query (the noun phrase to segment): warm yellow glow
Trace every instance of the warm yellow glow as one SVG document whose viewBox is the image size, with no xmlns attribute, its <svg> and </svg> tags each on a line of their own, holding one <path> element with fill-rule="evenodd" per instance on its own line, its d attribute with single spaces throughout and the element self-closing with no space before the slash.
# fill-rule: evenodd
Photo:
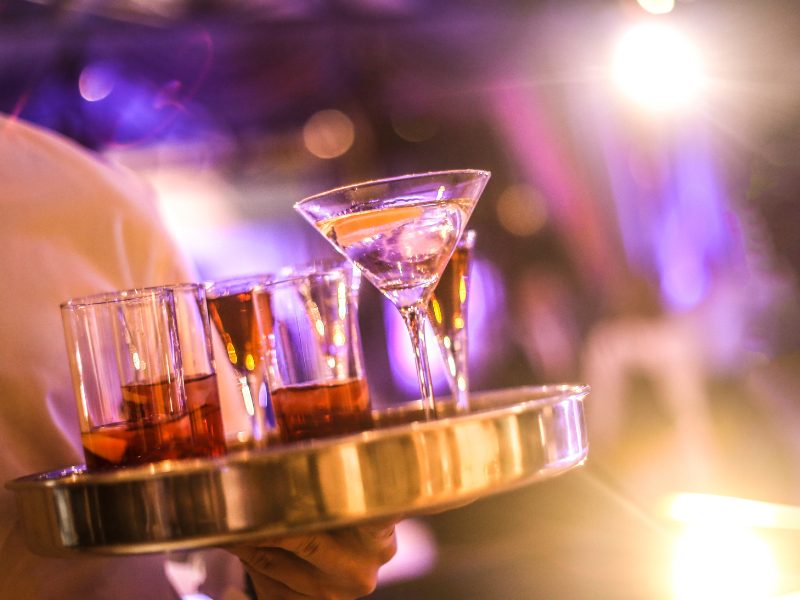
<svg viewBox="0 0 800 600">
<path fill-rule="evenodd" d="M 245 366 L 248 371 L 253 371 L 255 368 L 255 361 L 254 357 L 251 353 L 247 353 L 245 359 Z"/>
<path fill-rule="evenodd" d="M 439 301 L 435 298 L 433 298 L 430 303 L 430 306 L 433 318 L 437 324 L 441 324 L 443 321 L 443 317 Z"/>
<path fill-rule="evenodd" d="M 238 360 L 238 356 L 235 348 L 232 342 L 226 342 L 226 351 L 228 355 L 230 362 L 235 365 Z"/>
<path fill-rule="evenodd" d="M 354 143 L 355 137 L 355 127 L 350 117 L 338 110 L 329 109 L 317 112 L 308 119 L 303 129 L 303 140 L 308 151 L 319 158 L 330 159 L 338 157 L 346 153 Z"/>
<path fill-rule="evenodd" d="M 334 329 L 332 337 L 332 341 L 335 346 L 339 347 L 343 347 L 346 345 L 347 341 L 345 333 L 342 327 L 341 323 L 334 323 Z"/>
<path fill-rule="evenodd" d="M 641 8 L 652 14 L 668 14 L 675 8 L 675 0 L 637 0 Z"/>
<path fill-rule="evenodd" d="M 684 35 L 664 25 L 653 23 L 645 23 L 636 26 L 626 32 L 616 48 L 613 73 L 615 82 L 626 95 L 644 107 L 655 110 L 664 110 L 686 105 L 697 97 L 702 81 L 702 65 L 696 48 Z"/>
<path fill-rule="evenodd" d="M 740 498 L 707 494 L 683 493 L 675 496 L 670 500 L 668 511 L 671 518 L 678 521 L 689 523 L 730 523 L 742 526 L 789 529 L 800 529 L 800 509 L 793 506 Z"/>
<path fill-rule="evenodd" d="M 459 299 L 461 304 L 465 303 L 467 299 L 467 283 L 466 278 L 461 278 L 459 282 Z"/>
<path fill-rule="evenodd" d="M 748 600 L 773 597 L 777 586 L 777 568 L 772 551 L 768 544 L 751 529 L 730 524 L 722 525 L 718 523 L 706 524 L 695 523 L 686 527 L 673 548 L 672 577 L 674 599 L 679 600 L 707 600 L 711 598 L 724 598 L 728 600 Z"/>
</svg>

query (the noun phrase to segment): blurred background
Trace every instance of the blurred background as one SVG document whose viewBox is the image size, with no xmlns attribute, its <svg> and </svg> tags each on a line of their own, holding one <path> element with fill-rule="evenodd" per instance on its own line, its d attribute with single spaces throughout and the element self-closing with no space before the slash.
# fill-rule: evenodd
<svg viewBox="0 0 800 600">
<path fill-rule="evenodd" d="M 0 1 L 0 110 L 58 131 L 139 173 L 157 189 L 165 219 L 207 279 L 264 271 L 328 255 L 328 244 L 292 211 L 294 201 L 337 185 L 409 172 L 466 167 L 492 170 L 493 176 L 470 222 L 477 235 L 469 312 L 471 385 L 474 390 L 580 380 L 593 386 L 586 409 L 591 447 L 587 464 L 558 478 L 445 513 L 407 521 L 400 529 L 401 553 L 385 569 L 374 598 L 532 599 L 800 598 L 800 310 L 797 275 L 800 257 L 800 14 L 792 0 L 726 2 L 721 0 L 117 0 Z M 377 405 L 414 398 L 418 391 L 403 325 L 393 308 L 365 284 L 360 305 L 370 390 Z M 440 391 L 447 391 L 438 357 L 432 354 Z"/>
</svg>

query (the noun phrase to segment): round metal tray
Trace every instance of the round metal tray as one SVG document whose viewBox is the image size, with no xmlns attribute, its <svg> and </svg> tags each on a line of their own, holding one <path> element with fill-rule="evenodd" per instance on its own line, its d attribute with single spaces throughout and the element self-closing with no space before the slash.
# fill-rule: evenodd
<svg viewBox="0 0 800 600">
<path fill-rule="evenodd" d="M 166 461 L 145 466 L 98 473 L 87 473 L 82 466 L 24 477 L 5 484 L 14 492 L 30 550 L 42 555 L 111 554 L 137 554 L 213 546 L 350 525 L 373 519 L 442 510 L 495 493 L 555 476 L 585 461 L 588 450 L 583 414 L 583 400 L 589 389 L 579 384 L 517 388 L 472 394 L 470 413 L 431 421 L 418 421 L 421 411 L 419 403 L 375 413 L 375 429 L 344 437 L 233 453 L 211 460 Z"/>
</svg>

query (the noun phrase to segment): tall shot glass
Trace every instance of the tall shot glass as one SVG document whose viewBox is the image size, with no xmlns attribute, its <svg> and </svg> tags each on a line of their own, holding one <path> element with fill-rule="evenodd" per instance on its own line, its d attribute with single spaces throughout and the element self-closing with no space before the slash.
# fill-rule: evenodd
<svg viewBox="0 0 800 600">
<path fill-rule="evenodd" d="M 267 337 L 269 350 L 268 371 L 269 386 L 279 432 L 284 442 L 341 435 L 372 428 L 371 406 L 363 366 L 364 361 L 357 312 L 360 273 L 350 264 L 338 262 L 301 267 L 286 271 L 275 281 L 256 288 L 253 295 L 261 298 L 270 310 L 258 312 L 261 328 Z"/>
<path fill-rule="evenodd" d="M 79 422 L 87 469 L 98 470 L 138 465 L 161 460 L 217 456 L 225 452 L 225 441 L 210 339 L 204 289 L 191 283 L 114 292 L 69 300 L 60 306 L 74 390 L 78 406 Z"/>
<path fill-rule="evenodd" d="M 267 297 L 253 295 L 254 288 L 273 280 L 275 276 L 268 274 L 258 274 L 225 279 L 206 283 L 211 320 L 221 338 L 225 356 L 236 376 L 244 408 L 249 420 L 250 430 L 243 433 L 247 443 L 260 447 L 267 444 L 275 428 L 274 417 L 269 396 L 266 373 L 266 336 L 259 326 L 258 314 L 269 309 L 265 302 Z"/>
<path fill-rule="evenodd" d="M 452 401 L 440 400 L 442 413 L 469 411 L 468 346 L 468 329 L 467 325 L 470 273 L 471 261 L 476 235 L 474 230 L 466 230 L 458 242 L 454 252 L 443 272 L 428 304 L 428 317 L 440 349 L 452 394 Z"/>
</svg>

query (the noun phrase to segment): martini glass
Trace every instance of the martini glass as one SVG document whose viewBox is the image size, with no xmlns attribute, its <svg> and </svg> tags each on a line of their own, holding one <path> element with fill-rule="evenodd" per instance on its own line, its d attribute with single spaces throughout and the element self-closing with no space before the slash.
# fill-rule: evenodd
<svg viewBox="0 0 800 600">
<path fill-rule="evenodd" d="M 490 176 L 490 172 L 478 170 L 452 170 L 402 176 L 350 185 L 314 195 L 295 204 L 295 209 L 307 220 L 340 252 L 356 264 L 366 278 L 396 306 L 403 318 L 410 336 L 416 364 L 425 419 L 437 416 L 425 338 L 427 307 L 430 297 L 465 228 L 467 222 Z"/>
</svg>

